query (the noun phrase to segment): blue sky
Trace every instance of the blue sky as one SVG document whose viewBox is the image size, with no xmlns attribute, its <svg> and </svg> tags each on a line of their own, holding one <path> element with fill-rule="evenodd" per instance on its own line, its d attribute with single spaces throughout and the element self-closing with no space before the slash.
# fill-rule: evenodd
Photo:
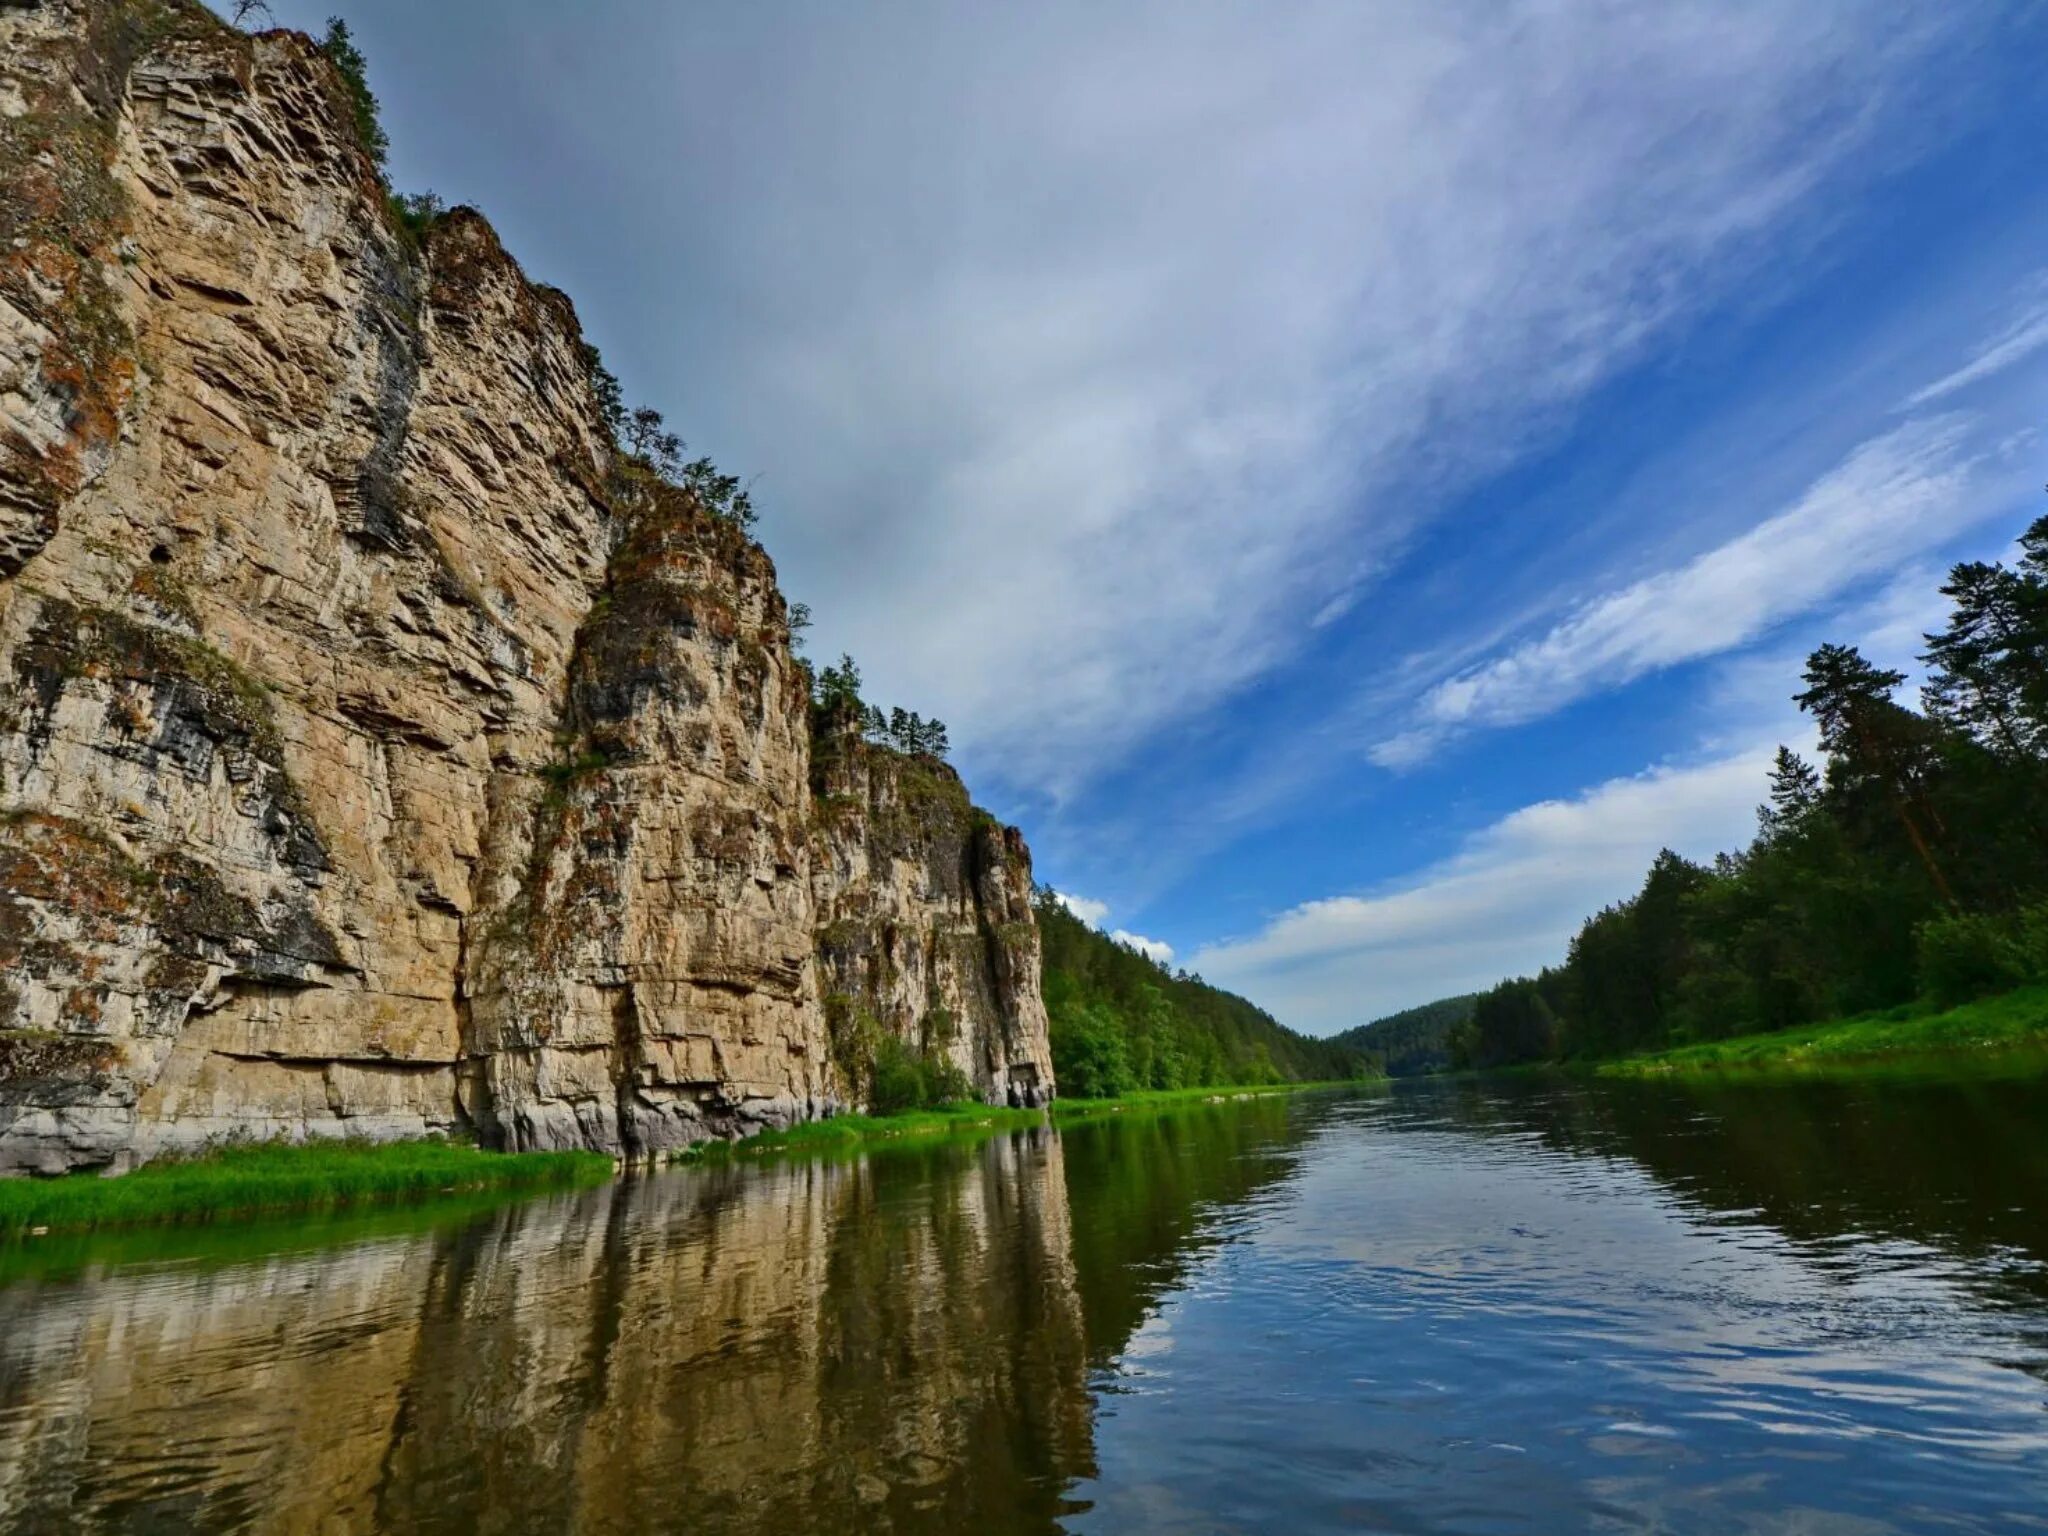
<svg viewBox="0 0 2048 1536">
<path fill-rule="evenodd" d="M 1806 735 L 1789 703 L 1804 650 L 1826 637 L 1909 666 L 1946 562 L 2000 553 L 2042 505 L 2041 405 L 2048 400 L 2048 97 L 2038 87 L 2048 13 L 2031 5 L 1449 0 L 1375 3 L 900 4 L 282 0 L 279 21 L 312 29 L 339 4 L 367 52 L 393 142 L 393 181 L 482 206 L 535 277 L 564 287 L 632 396 L 663 408 L 695 448 L 750 476 L 786 587 L 816 610 L 815 652 L 853 651 L 878 699 L 943 715 L 977 797 L 1027 829 L 1041 874 L 1098 918 L 1318 1034 L 1545 963 L 1591 910 L 1630 891 L 1661 844 L 1698 856 L 1746 841 L 1771 747 Z"/>
</svg>

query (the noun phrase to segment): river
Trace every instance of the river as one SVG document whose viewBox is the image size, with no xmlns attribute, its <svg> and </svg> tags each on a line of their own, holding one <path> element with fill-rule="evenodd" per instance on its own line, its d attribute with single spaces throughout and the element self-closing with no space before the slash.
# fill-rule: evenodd
<svg viewBox="0 0 2048 1536">
<path fill-rule="evenodd" d="M 1576 1081 L 1414 1084 L 1349 1096 L 1244 1101 L 841 1159 L 677 1170 L 572 1193 L 283 1226 L 122 1235 L 0 1251 L 0 1530 L 31 1532 L 1289 1532 L 2048 1532 L 2048 1080 L 1903 1079 L 1710 1088 Z"/>
</svg>

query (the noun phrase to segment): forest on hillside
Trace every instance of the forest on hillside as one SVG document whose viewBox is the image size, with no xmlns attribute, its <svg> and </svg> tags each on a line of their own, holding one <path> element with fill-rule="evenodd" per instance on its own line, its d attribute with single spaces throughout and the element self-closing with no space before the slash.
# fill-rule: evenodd
<svg viewBox="0 0 2048 1536">
<path fill-rule="evenodd" d="M 1044 957 L 1044 996 L 1050 1020 L 1052 1054 L 1059 1091 L 1067 1097 L 1110 1097 L 1134 1091 L 1213 1085 L 1318 1081 L 1378 1075 L 1378 1058 L 1338 1042 L 1313 1039 L 1288 1029 L 1246 999 L 1211 986 L 1185 971 L 1171 972 L 1137 950 L 1120 943 L 1077 918 L 1050 888 L 1039 888 L 1035 904 Z"/>
<path fill-rule="evenodd" d="M 1462 994 L 1410 1008 L 1334 1035 L 1331 1042 L 1374 1054 L 1383 1060 L 1387 1074 L 1393 1077 L 1416 1076 L 1444 1070 L 1450 1065 L 1451 1033 L 1470 1018 L 1479 994 Z"/>
<path fill-rule="evenodd" d="M 1899 700 L 1904 675 L 1874 665 L 1852 646 L 1824 645 L 1810 655 L 1796 701 L 1817 726 L 1823 757 L 1818 766 L 1781 747 L 1751 845 L 1700 865 L 1667 850 L 1655 859 L 1638 893 L 1588 919 L 1560 964 L 1487 991 L 1450 1039 L 1453 1065 L 1479 1067 L 1549 1059 L 1606 1057 L 1881 1010 L 1921 1000 L 1946 1007 L 2048 978 L 2048 516 L 2022 535 L 2014 563 L 1959 563 L 1941 589 L 1950 604 L 1946 625 L 1926 637 L 1927 680 L 1915 710 Z"/>
</svg>

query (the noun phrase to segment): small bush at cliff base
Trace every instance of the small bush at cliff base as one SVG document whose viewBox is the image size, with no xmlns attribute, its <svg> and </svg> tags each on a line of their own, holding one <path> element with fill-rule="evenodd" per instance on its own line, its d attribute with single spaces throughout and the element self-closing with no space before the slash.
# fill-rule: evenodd
<svg viewBox="0 0 2048 1536">
<path fill-rule="evenodd" d="M 973 1089 L 963 1073 L 949 1061 L 935 1054 L 915 1050 L 893 1035 L 885 1035 L 876 1046 L 871 1072 L 870 1111 L 877 1115 L 890 1115 L 918 1109 L 927 1109 L 971 1098 Z"/>
</svg>

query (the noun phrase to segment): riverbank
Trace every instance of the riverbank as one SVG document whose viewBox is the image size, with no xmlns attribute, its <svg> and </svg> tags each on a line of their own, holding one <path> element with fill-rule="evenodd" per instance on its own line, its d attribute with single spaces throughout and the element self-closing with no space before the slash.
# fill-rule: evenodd
<svg viewBox="0 0 2048 1536">
<path fill-rule="evenodd" d="M 1249 1085 L 1231 1085 L 1161 1090 L 1146 1090 L 1107 1099 L 1056 1099 L 1051 1107 L 1054 1118 L 1061 1120 L 1078 1120 L 1101 1115 L 1152 1109 L 1159 1109 L 1355 1088 L 1383 1083 L 1384 1078 L 1324 1080 L 1309 1082 Z"/>
<path fill-rule="evenodd" d="M 2031 987 L 1940 1011 L 1917 1004 L 1852 1018 L 1768 1033 L 1746 1035 L 1601 1063 L 1592 1069 L 1600 1076 L 1653 1077 L 1680 1074 L 1749 1073 L 1825 1073 L 1928 1058 L 2024 1056 L 2039 1051 L 2048 1063 L 2048 987 Z"/>
<path fill-rule="evenodd" d="M 679 1150 L 671 1160 L 683 1163 L 703 1163 L 789 1152 L 827 1152 L 848 1150 L 867 1143 L 946 1136 L 966 1132 L 1015 1128 L 1043 1123 L 1044 1110 L 983 1105 L 966 1101 L 883 1116 L 854 1113 L 842 1114 L 829 1119 L 802 1122 L 785 1129 L 766 1130 L 736 1141 L 704 1141 Z"/>
<path fill-rule="evenodd" d="M 804 1122 L 786 1129 L 765 1131 L 741 1140 L 699 1143 L 676 1154 L 676 1162 L 702 1163 L 789 1153 L 846 1151 L 864 1145 L 1024 1127 L 1046 1123 L 1048 1111 L 963 1102 L 889 1115 L 843 1114 L 827 1120 Z M 1049 1108 L 1051 1120 L 1076 1121 L 1104 1115 L 1356 1087 L 1360 1079 L 1304 1083 L 1223 1086 L 1144 1091 L 1109 1099 L 1055 1099 Z"/>
<path fill-rule="evenodd" d="M 51 1179 L 19 1178 L 0 1180 L 0 1242 L 110 1227 L 205 1222 L 270 1214 L 418 1200 L 454 1193 L 521 1189 L 599 1181 L 612 1175 L 611 1159 L 588 1152 L 501 1154 L 443 1140 L 385 1143 L 341 1142 L 267 1143 L 226 1146 L 195 1157 L 161 1159 L 115 1179 L 87 1173 Z"/>
</svg>

